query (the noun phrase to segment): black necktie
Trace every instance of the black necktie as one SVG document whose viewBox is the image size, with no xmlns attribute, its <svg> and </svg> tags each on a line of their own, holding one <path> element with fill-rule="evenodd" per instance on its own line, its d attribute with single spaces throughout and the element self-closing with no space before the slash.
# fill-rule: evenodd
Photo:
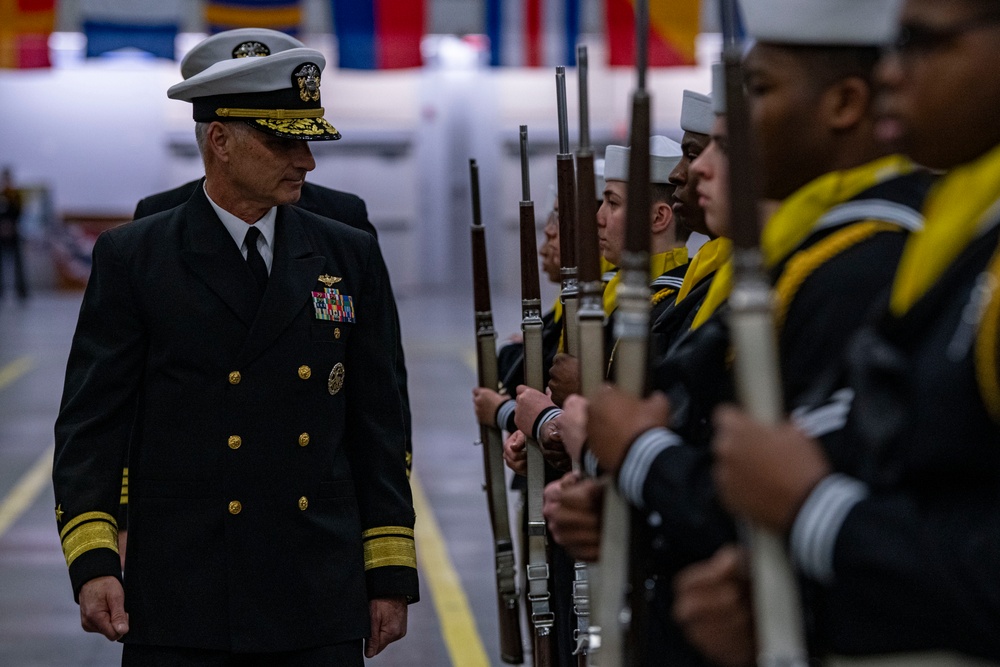
<svg viewBox="0 0 1000 667">
<path fill-rule="evenodd" d="M 257 285 L 259 294 L 263 296 L 268 279 L 268 273 L 266 264 L 257 247 L 257 240 L 261 235 L 260 230 L 255 227 L 251 226 L 247 231 L 245 238 L 245 243 L 247 247 L 247 264 L 254 278 Z"/>
</svg>

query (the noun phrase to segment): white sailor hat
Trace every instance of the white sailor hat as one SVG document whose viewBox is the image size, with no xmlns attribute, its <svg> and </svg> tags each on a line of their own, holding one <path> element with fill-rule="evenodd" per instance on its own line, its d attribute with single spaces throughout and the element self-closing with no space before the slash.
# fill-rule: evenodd
<svg viewBox="0 0 1000 667">
<path fill-rule="evenodd" d="M 606 162 L 604 158 L 599 158 L 594 160 L 595 186 L 596 195 L 598 200 L 602 199 L 605 188 L 605 166 Z"/>
<path fill-rule="evenodd" d="M 301 48 L 305 46 L 301 41 L 282 32 L 263 28 L 241 28 L 218 33 L 207 38 L 191 49 L 182 60 L 180 66 L 182 78 L 188 79 L 220 61 L 239 58 L 267 56 L 294 48 Z"/>
<path fill-rule="evenodd" d="M 760 42 L 830 46 L 881 46 L 892 40 L 896 33 L 903 0 L 752 0 L 741 3 L 748 35 Z"/>
<path fill-rule="evenodd" d="M 725 68 L 723 63 L 720 62 L 712 64 L 712 93 L 711 98 L 712 110 L 715 115 L 722 115 L 726 114 L 726 104 L 727 100 L 725 82 Z"/>
<path fill-rule="evenodd" d="M 650 136 L 650 183 L 668 184 L 669 180 L 669 175 L 680 161 L 683 155 L 680 144 L 662 135 Z M 605 164 L 604 177 L 606 181 L 627 181 L 629 172 L 629 161 L 630 149 L 622 146 L 608 146 L 605 153 Z"/>
<path fill-rule="evenodd" d="M 336 140 L 341 136 L 333 126 L 323 118 L 324 111 L 320 99 L 320 81 L 326 58 L 318 51 L 306 48 L 294 48 L 263 58 L 245 58 L 220 61 L 187 80 L 172 86 L 167 92 L 169 98 L 193 102 L 193 118 L 198 122 L 241 120 L 257 129 L 279 137 L 303 140 Z"/>
<path fill-rule="evenodd" d="M 680 123 L 682 129 L 687 132 L 710 135 L 714 119 L 711 96 L 684 89 L 683 96 Z"/>
</svg>

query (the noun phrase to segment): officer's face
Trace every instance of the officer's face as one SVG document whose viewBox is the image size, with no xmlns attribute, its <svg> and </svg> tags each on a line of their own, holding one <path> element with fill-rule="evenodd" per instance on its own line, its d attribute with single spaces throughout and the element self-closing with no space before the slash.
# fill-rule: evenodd
<svg viewBox="0 0 1000 667">
<path fill-rule="evenodd" d="M 544 229 L 545 239 L 539 251 L 542 262 L 542 268 L 552 283 L 561 283 L 560 262 L 558 200 L 546 222 Z"/>
<path fill-rule="evenodd" d="M 307 173 L 316 167 L 307 141 L 279 138 L 243 125 L 247 129 L 237 131 L 234 136 L 234 158 L 232 162 L 231 179 L 241 192 L 245 200 L 257 202 L 266 207 L 297 202 Z"/>
<path fill-rule="evenodd" d="M 698 204 L 704 211 L 706 225 L 712 236 L 730 237 L 729 206 L 729 168 L 727 152 L 727 137 L 725 117 L 717 115 L 709 145 L 692 163 L 691 172 L 698 180 L 697 190 Z"/>
<path fill-rule="evenodd" d="M 994 2 L 986 0 L 907 0 L 901 18 L 901 38 L 895 51 L 883 57 L 878 69 L 879 82 L 885 87 L 878 130 L 881 139 L 896 143 L 916 161 L 929 167 L 947 169 L 973 160 L 1000 143 L 1000 123 L 996 121 L 1000 100 L 1000 13 Z"/>
<path fill-rule="evenodd" d="M 620 264 L 625 238 L 626 211 L 627 201 L 627 184 L 622 181 L 606 181 L 603 200 L 597 215 L 599 244 L 601 252 L 605 259 L 617 266 Z"/>
<path fill-rule="evenodd" d="M 818 102 L 819 92 L 811 82 L 810 74 L 791 49 L 768 44 L 756 44 L 745 59 L 746 81 L 752 126 L 759 143 L 764 194 L 766 198 L 783 199 L 825 170 L 825 157 L 829 152 L 828 136 L 823 131 Z"/>
<path fill-rule="evenodd" d="M 683 154 L 681 160 L 668 177 L 669 182 L 676 187 L 671 199 L 671 208 L 679 224 L 691 230 L 704 234 L 708 233 L 703 212 L 697 201 L 697 195 L 698 177 L 690 169 L 692 162 L 704 151 L 710 140 L 709 135 L 690 132 L 685 132 L 681 144 Z"/>
</svg>

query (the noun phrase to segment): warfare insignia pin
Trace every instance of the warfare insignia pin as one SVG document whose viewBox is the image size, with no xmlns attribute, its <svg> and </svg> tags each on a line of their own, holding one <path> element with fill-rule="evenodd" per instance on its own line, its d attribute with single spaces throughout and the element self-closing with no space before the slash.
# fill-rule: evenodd
<svg viewBox="0 0 1000 667">
<path fill-rule="evenodd" d="M 312 63 L 306 63 L 293 73 L 293 81 L 298 88 L 300 97 L 303 102 L 318 102 L 320 99 L 320 89 L 321 71 L 319 67 Z"/>
<path fill-rule="evenodd" d="M 327 287 L 332 287 L 333 284 L 340 282 L 343 278 L 331 276 L 326 274 L 324 274 L 318 277 L 318 281 L 322 283 Z"/>
<path fill-rule="evenodd" d="M 328 391 L 331 395 L 335 395 L 340 391 L 343 386 L 345 375 L 345 369 L 343 363 L 338 362 L 331 370 L 328 380 Z"/>
<path fill-rule="evenodd" d="M 255 41 L 248 41 L 240 44 L 232 51 L 232 58 L 261 57 L 271 55 L 270 49 L 263 43 Z"/>
<path fill-rule="evenodd" d="M 348 295 L 342 295 L 338 290 L 327 287 L 321 292 L 313 291 L 312 294 L 316 318 L 321 320 L 352 323 L 356 321 L 352 297 Z"/>
</svg>

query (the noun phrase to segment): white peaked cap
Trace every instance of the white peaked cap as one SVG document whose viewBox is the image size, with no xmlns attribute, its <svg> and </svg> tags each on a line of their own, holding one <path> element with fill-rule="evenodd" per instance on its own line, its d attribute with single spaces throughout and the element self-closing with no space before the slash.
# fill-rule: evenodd
<svg viewBox="0 0 1000 667">
<path fill-rule="evenodd" d="M 891 41 L 896 35 L 903 0 L 745 0 L 741 5 L 748 35 L 760 42 L 812 45 L 845 46 L 881 46 Z"/>
<path fill-rule="evenodd" d="M 191 49 L 182 60 L 180 65 L 182 78 L 187 79 L 203 71 L 217 62 L 246 57 L 266 56 L 293 48 L 300 48 L 306 46 L 301 41 L 282 32 L 263 28 L 241 28 L 218 33 L 207 38 Z"/>
<path fill-rule="evenodd" d="M 715 115 L 722 115 L 726 114 L 726 100 L 727 102 L 725 83 L 725 68 L 722 62 L 712 64 L 712 84 L 713 88 L 711 97 L 712 109 Z"/>
<path fill-rule="evenodd" d="M 260 93 L 292 88 L 292 75 L 293 69 L 300 63 L 308 61 L 314 64 L 322 71 L 325 67 L 325 58 L 321 52 L 306 48 L 288 50 L 265 58 L 234 59 L 219 61 L 194 77 L 171 86 L 167 93 L 169 98 L 188 101 L 201 97 L 230 94 Z"/>
<path fill-rule="evenodd" d="M 650 136 L 650 183 L 660 183 L 665 184 L 669 182 L 669 175 L 680 161 L 683 155 L 680 144 L 673 140 L 661 135 Z M 628 181 L 630 148 L 620 146 L 608 146 L 605 153 L 605 169 L 604 176 L 605 180 Z"/>
<path fill-rule="evenodd" d="M 710 135 L 714 119 L 711 96 L 684 89 L 680 124 L 682 129 L 687 132 Z"/>
</svg>

